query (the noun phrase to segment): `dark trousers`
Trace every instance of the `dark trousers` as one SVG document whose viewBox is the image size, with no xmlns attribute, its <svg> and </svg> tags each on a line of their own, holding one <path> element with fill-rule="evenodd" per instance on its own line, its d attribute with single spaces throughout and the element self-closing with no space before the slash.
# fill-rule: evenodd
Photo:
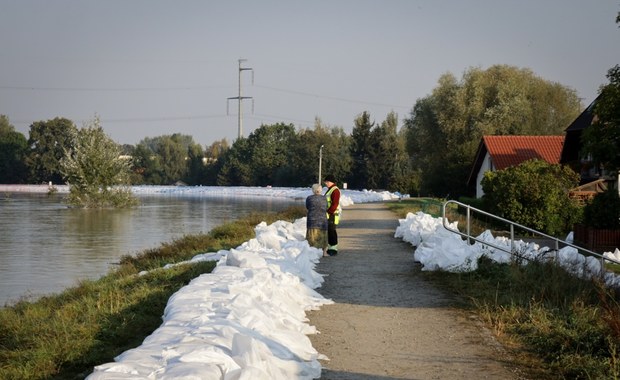
<svg viewBox="0 0 620 380">
<path fill-rule="evenodd" d="M 334 215 L 330 215 L 328 222 L 328 245 L 331 246 L 337 246 L 338 243 L 337 226 L 334 222 Z"/>
</svg>

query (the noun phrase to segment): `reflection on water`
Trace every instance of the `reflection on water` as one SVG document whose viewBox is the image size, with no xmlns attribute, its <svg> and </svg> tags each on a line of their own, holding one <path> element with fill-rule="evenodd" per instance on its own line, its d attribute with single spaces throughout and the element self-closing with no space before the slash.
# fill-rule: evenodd
<svg viewBox="0 0 620 380">
<path fill-rule="evenodd" d="M 27 295 L 36 296 L 60 291 L 65 288 L 76 284 L 79 279 L 93 279 L 105 274 L 113 263 L 125 254 L 133 254 L 189 234 L 207 232 L 214 227 L 254 211 L 280 211 L 296 202 L 290 199 L 258 198 L 229 198 L 162 196 L 140 196 L 141 206 L 133 209 L 105 210 L 78 209 L 68 208 L 62 201 L 63 195 L 52 195 L 29 193 L 0 194 L 0 305 Z"/>
</svg>

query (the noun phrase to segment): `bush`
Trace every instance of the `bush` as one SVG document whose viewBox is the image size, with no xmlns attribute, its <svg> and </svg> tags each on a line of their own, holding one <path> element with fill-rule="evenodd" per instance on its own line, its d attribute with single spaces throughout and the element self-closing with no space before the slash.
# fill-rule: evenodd
<svg viewBox="0 0 620 380">
<path fill-rule="evenodd" d="M 572 229 L 573 224 L 581 220 L 581 207 L 567 195 L 569 190 L 578 185 L 579 177 L 572 169 L 540 160 L 535 159 L 524 162 L 517 166 L 498 171 L 485 173 L 482 183 L 485 194 L 483 198 L 485 208 L 490 212 L 528 227 L 551 235 L 558 236 Z"/>
<path fill-rule="evenodd" d="M 483 199 L 463 196 L 459 198 L 459 202 L 466 204 L 474 208 L 484 210 L 484 203 Z"/>
<path fill-rule="evenodd" d="M 99 208 L 110 207 L 114 208 L 131 207 L 137 205 L 137 199 L 132 195 L 131 190 L 128 186 L 130 169 L 129 162 L 122 158 L 120 147 L 104 133 L 97 117 L 92 125 L 78 130 L 73 137 L 74 144 L 72 148 L 65 151 L 65 155 L 61 161 L 61 172 L 67 178 L 67 182 L 70 186 L 70 192 L 68 200 L 71 205 L 86 208 Z"/>
<path fill-rule="evenodd" d="M 608 189 L 606 192 L 597 194 L 584 208 L 584 224 L 588 226 L 600 229 L 620 229 L 620 197 L 616 189 Z"/>
</svg>

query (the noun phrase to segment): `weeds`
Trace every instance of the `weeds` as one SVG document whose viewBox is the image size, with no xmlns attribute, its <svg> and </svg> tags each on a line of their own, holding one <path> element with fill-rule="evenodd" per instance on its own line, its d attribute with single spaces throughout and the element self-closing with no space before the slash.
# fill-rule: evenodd
<svg viewBox="0 0 620 380">
<path fill-rule="evenodd" d="M 425 275 L 436 283 L 465 297 L 502 341 L 528 354 L 521 355 L 520 364 L 526 367 L 537 367 L 536 377 L 551 378 L 608 378 L 618 371 L 618 357 L 615 349 L 620 342 L 617 335 L 619 312 L 617 298 L 608 298 L 608 308 L 601 299 L 601 285 L 594 281 L 580 279 L 568 274 L 565 270 L 550 263 L 532 262 L 526 265 L 512 264 L 497 264 L 488 259 L 482 258 L 477 271 L 465 273 L 430 272 Z M 606 292 L 606 297 L 612 297 Z"/>
<path fill-rule="evenodd" d="M 605 288 L 597 279 L 587 280 L 578 278 L 551 262 L 537 261 L 522 263 L 498 264 L 484 257 L 479 260 L 477 271 L 461 273 L 433 272 L 421 272 L 437 285 L 464 297 L 491 328 L 505 346 L 512 352 L 517 364 L 528 370 L 533 378 L 550 379 L 618 379 L 620 372 L 620 357 L 618 351 L 620 344 L 620 291 Z M 413 198 L 409 212 L 416 212 L 419 208 L 419 202 Z M 400 207 L 399 215 L 407 212 L 406 207 Z"/>
</svg>

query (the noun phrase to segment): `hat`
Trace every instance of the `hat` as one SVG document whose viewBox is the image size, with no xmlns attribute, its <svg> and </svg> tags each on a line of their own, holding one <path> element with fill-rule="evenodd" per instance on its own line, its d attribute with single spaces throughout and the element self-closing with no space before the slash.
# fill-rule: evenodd
<svg viewBox="0 0 620 380">
<path fill-rule="evenodd" d="M 332 175 L 326 175 L 324 180 L 325 182 L 329 182 L 336 183 L 336 180 L 334 176 Z"/>
</svg>

